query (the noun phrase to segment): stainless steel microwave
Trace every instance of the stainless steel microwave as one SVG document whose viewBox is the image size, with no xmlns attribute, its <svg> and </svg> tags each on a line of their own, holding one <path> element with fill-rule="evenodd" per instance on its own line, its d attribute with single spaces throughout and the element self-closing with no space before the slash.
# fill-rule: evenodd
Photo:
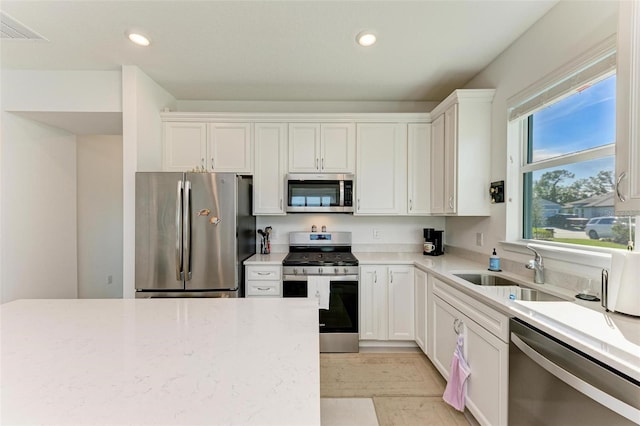
<svg viewBox="0 0 640 426">
<path fill-rule="evenodd" d="M 287 206 L 287 212 L 306 213 L 352 213 L 354 210 L 353 204 L 355 175 L 351 174 L 288 174 L 286 182 Z"/>
</svg>

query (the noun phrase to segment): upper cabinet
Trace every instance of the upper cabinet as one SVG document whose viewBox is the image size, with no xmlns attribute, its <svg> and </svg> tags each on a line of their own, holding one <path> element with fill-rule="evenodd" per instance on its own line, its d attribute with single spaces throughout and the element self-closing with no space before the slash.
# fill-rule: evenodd
<svg viewBox="0 0 640 426">
<path fill-rule="evenodd" d="M 196 168 L 207 171 L 220 172 L 253 173 L 252 138 L 252 123 L 216 123 L 188 122 L 164 122 L 163 158 L 163 171 L 188 171 Z"/>
<path fill-rule="evenodd" d="M 490 201 L 489 196 L 490 172 L 491 105 L 495 89 L 469 89 L 455 91 L 432 111 L 431 144 L 431 213 L 436 214 L 467 216 L 488 216 L 490 212 Z"/>
<path fill-rule="evenodd" d="M 229 172 L 252 173 L 253 169 L 252 145 L 253 143 L 251 131 L 252 131 L 252 123 L 210 123 L 208 126 L 208 139 L 207 137 L 209 169 L 215 172 Z"/>
<path fill-rule="evenodd" d="M 355 127 L 353 123 L 290 123 L 289 128 L 289 172 L 296 173 L 353 173 L 355 169 Z"/>
<path fill-rule="evenodd" d="M 387 215 L 406 214 L 407 155 L 407 124 L 393 123 L 358 123 L 357 128 L 357 150 L 356 203 L 355 214 L 364 214 Z"/>
<path fill-rule="evenodd" d="M 616 189 L 615 206 L 616 214 L 640 215 L 640 3 L 636 1 L 625 1 L 619 3 L 619 14 L 617 60 L 617 97 L 616 150 Z"/>
<path fill-rule="evenodd" d="M 255 215 L 286 215 L 284 185 L 286 173 L 287 143 L 287 125 L 283 123 L 255 123 L 254 127 L 255 143 L 255 169 L 253 185 L 253 211 Z"/>
<path fill-rule="evenodd" d="M 165 122 L 163 125 L 163 133 L 164 137 L 163 148 L 163 170 L 168 171 L 185 171 L 197 168 L 206 169 L 207 143 L 207 132 L 206 123 L 188 122 Z"/>
<path fill-rule="evenodd" d="M 419 124 L 409 123 L 407 130 L 408 134 L 407 181 L 407 211 L 409 215 L 427 215 L 431 213 L 430 196 L 430 188 L 431 174 L 430 170 L 431 146 L 431 124 Z"/>
</svg>

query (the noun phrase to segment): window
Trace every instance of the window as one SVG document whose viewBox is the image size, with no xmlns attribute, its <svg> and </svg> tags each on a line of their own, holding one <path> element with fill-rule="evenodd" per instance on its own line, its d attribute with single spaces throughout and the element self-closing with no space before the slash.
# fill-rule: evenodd
<svg viewBox="0 0 640 426">
<path fill-rule="evenodd" d="M 521 122 L 523 149 L 522 164 L 520 170 L 522 181 L 522 238 L 563 243 L 614 248 L 626 248 L 628 242 L 635 237 L 635 222 L 629 217 L 615 217 L 614 207 L 615 149 L 615 101 L 616 77 L 613 70 L 595 75 L 578 87 L 574 87 L 517 119 Z M 574 77 L 572 84 L 577 85 Z"/>
</svg>

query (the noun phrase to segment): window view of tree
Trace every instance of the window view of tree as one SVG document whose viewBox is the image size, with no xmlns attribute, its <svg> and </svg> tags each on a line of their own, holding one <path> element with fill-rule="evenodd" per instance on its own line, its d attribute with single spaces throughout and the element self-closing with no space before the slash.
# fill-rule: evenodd
<svg viewBox="0 0 640 426">
<path fill-rule="evenodd" d="M 523 181 L 525 185 L 523 238 L 602 247 L 625 248 L 634 237 L 635 222 L 632 218 L 615 216 L 614 199 L 614 165 L 613 148 L 615 141 L 615 74 L 591 85 L 586 85 L 575 93 L 528 116 L 527 163 Z"/>
</svg>

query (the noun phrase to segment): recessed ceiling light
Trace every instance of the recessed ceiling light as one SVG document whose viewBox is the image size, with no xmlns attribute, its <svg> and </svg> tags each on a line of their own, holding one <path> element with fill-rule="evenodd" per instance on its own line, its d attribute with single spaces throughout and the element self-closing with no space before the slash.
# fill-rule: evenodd
<svg viewBox="0 0 640 426">
<path fill-rule="evenodd" d="M 362 31 L 357 35 L 356 39 L 359 45 L 366 47 L 373 45 L 376 41 L 376 35 L 369 31 Z"/>
<path fill-rule="evenodd" d="M 150 44 L 150 39 L 144 35 L 140 33 L 136 32 L 127 32 L 126 34 L 129 40 L 138 45 L 143 46 L 149 46 Z"/>
</svg>

